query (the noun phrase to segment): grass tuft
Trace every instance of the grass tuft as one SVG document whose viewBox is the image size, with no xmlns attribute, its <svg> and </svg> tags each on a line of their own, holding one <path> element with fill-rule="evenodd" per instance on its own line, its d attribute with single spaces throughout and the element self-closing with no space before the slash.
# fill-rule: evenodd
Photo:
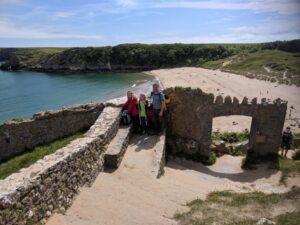
<svg viewBox="0 0 300 225">
<path fill-rule="evenodd" d="M 61 139 L 56 140 L 51 143 L 37 147 L 30 151 L 28 151 L 7 161 L 0 164 L 0 179 L 4 179 L 8 176 L 20 170 L 20 169 L 28 167 L 40 159 L 41 159 L 45 156 L 55 152 L 57 150 L 67 145 L 72 141 L 83 136 L 83 132 L 78 132 L 74 134 Z"/>
<path fill-rule="evenodd" d="M 261 192 L 245 193 L 237 193 L 230 191 L 225 191 L 213 192 L 208 195 L 206 200 L 197 199 L 188 203 L 187 206 L 191 208 L 188 212 L 176 213 L 174 217 L 181 225 L 212 224 L 226 225 L 237 224 L 243 225 L 246 224 L 252 225 L 256 224 L 259 219 L 263 218 L 267 218 L 275 222 L 280 225 L 287 224 L 299 224 L 300 220 L 299 214 L 300 212 L 300 206 L 299 202 L 300 198 L 300 189 L 296 189 L 289 192 L 280 194 L 265 194 Z M 282 210 L 287 204 L 291 211 Z"/>
</svg>

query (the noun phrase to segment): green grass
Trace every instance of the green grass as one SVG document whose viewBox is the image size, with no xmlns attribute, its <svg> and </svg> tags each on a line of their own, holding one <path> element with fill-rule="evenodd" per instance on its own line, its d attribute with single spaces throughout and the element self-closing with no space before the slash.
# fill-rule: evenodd
<svg viewBox="0 0 300 225">
<path fill-rule="evenodd" d="M 281 157 L 279 157 L 279 169 L 282 173 L 281 182 L 285 183 L 285 182 L 288 177 L 299 176 L 300 176 L 300 162 L 299 160 L 295 160 Z M 298 153 L 299 155 L 299 151 L 298 149 Z"/>
<path fill-rule="evenodd" d="M 281 171 L 282 172 L 281 181 L 283 183 L 285 183 L 287 178 L 290 177 L 296 176 L 300 176 L 300 161 L 283 157 L 279 155 L 273 155 L 275 154 L 265 156 L 265 157 L 256 158 L 252 158 L 250 154 L 250 157 L 248 151 L 246 157 L 244 160 L 242 164 L 242 168 L 247 169 L 255 169 L 255 165 L 262 163 L 267 163 L 269 168 L 272 169 L 276 169 Z M 299 151 L 298 149 L 297 152 Z"/>
<path fill-rule="evenodd" d="M 226 58 L 213 61 L 209 61 L 202 64 L 200 66 L 205 68 L 212 69 L 220 69 L 223 71 L 231 72 L 247 76 L 247 77 L 254 78 L 276 82 L 288 84 L 295 84 L 300 87 L 300 53 L 293 53 L 277 50 L 260 50 L 254 52 L 246 51 L 242 51 L 235 55 Z M 270 73 L 263 68 L 266 67 L 270 69 Z M 224 62 L 228 62 L 231 61 L 230 63 L 224 66 L 223 65 Z M 286 76 L 283 75 L 286 70 Z"/>
<path fill-rule="evenodd" d="M 249 139 L 249 132 L 247 131 L 243 131 L 245 132 L 213 132 L 212 136 L 212 140 L 221 140 L 228 143 L 235 143 L 244 141 Z"/>
<path fill-rule="evenodd" d="M 246 193 L 236 193 L 228 191 L 213 192 L 209 194 L 206 200 L 197 199 L 188 203 L 187 206 L 191 209 L 187 212 L 181 213 L 176 213 L 174 217 L 181 225 L 218 224 L 222 225 L 237 224 L 245 224 L 254 225 L 261 218 L 268 218 L 280 225 L 281 224 L 300 224 L 300 189 L 296 189 L 289 192 L 281 194 L 265 194 L 260 192 Z M 279 210 L 288 206 L 290 208 L 289 213 L 281 212 Z"/>
<path fill-rule="evenodd" d="M 65 146 L 75 139 L 80 138 L 83 136 L 83 132 L 78 132 L 74 134 L 64 138 L 53 141 L 53 142 L 42 146 L 36 147 L 32 150 L 24 153 L 9 160 L 0 164 L 0 179 L 4 179 L 11 174 L 16 172 L 23 168 L 29 167 L 31 165 L 40 159 L 41 159 L 45 156 L 55 152 L 57 150 Z"/>
<path fill-rule="evenodd" d="M 63 52 L 67 48 L 18 48 L 16 54 L 17 58 L 24 64 L 38 64 L 45 59 L 50 55 L 54 55 L 54 54 Z"/>
<path fill-rule="evenodd" d="M 4 123 L 17 122 L 22 122 L 30 120 L 31 119 L 25 118 L 14 118 L 3 122 L 4 125 Z M 1 122 L 0 124 L 1 126 Z"/>
</svg>

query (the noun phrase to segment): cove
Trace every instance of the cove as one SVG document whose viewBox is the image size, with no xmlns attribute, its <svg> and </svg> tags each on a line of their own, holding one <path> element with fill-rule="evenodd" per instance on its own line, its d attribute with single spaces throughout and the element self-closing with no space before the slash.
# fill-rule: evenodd
<svg viewBox="0 0 300 225">
<path fill-rule="evenodd" d="M 0 123 L 13 118 L 30 118 L 34 112 L 45 111 L 52 109 L 59 109 L 65 106 L 69 106 L 79 104 L 98 102 L 102 102 L 114 98 L 125 95 L 127 89 L 139 83 L 146 82 L 152 80 L 152 76 L 141 73 L 72 73 L 68 74 L 62 73 L 49 73 L 25 71 L 0 71 Z"/>
</svg>

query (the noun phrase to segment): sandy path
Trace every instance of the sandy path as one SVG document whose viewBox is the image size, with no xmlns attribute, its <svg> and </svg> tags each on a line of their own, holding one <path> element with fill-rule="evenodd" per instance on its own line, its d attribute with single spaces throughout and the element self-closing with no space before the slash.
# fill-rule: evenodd
<svg viewBox="0 0 300 225">
<path fill-rule="evenodd" d="M 157 137 L 153 136 L 148 137 L 142 136 L 133 138 L 129 146 L 119 169 L 113 172 L 108 172 L 100 173 L 92 187 L 83 189 L 65 215 L 57 214 L 51 217 L 47 224 L 50 225 L 118 225 L 166 225 L 177 224 L 172 218 L 176 212 L 187 210 L 185 205 L 187 201 L 193 200 L 197 198 L 204 198 L 209 192 L 217 190 L 226 190 L 243 191 L 248 190 L 282 191 L 287 189 L 277 186 L 280 177 L 280 173 L 262 168 L 254 172 L 248 172 L 240 169 L 241 157 L 226 156 L 219 158 L 217 163 L 213 166 L 207 167 L 199 163 L 176 159 L 171 161 L 165 169 L 165 173 L 160 179 L 156 179 L 152 173 L 153 167 L 153 146 L 155 145 Z"/>
<path fill-rule="evenodd" d="M 292 111 L 291 116 L 294 120 L 289 120 L 289 108 L 288 108 L 286 125 L 292 125 L 293 130 L 300 133 L 300 89 L 295 86 L 281 85 L 274 83 L 254 79 L 250 79 L 239 75 L 214 70 L 210 70 L 201 68 L 185 67 L 186 68 L 166 69 L 154 70 L 149 73 L 156 76 L 161 80 L 165 87 L 180 86 L 198 87 L 208 93 L 212 93 L 216 96 L 219 95 L 236 97 L 241 101 L 245 95 L 246 96 L 251 99 L 257 97 L 260 102 L 261 97 L 273 100 L 279 97 L 288 101 L 288 107 L 292 106 L 296 109 Z M 238 116 L 233 116 L 229 117 L 222 117 L 214 119 L 214 130 L 218 129 L 221 131 L 227 130 L 238 131 L 247 128 L 249 129 L 251 120 L 250 118 L 245 119 Z M 234 120 L 238 124 L 234 126 L 230 126 Z M 298 124 L 295 123 L 297 119 Z"/>
</svg>

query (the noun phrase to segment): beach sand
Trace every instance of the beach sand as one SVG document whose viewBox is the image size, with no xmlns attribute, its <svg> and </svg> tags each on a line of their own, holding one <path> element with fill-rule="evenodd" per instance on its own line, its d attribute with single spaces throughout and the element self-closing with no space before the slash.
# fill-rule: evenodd
<svg viewBox="0 0 300 225">
<path fill-rule="evenodd" d="M 300 133 L 300 88 L 293 85 L 291 86 L 254 79 L 247 78 L 247 77 L 217 70 L 210 70 L 201 68 L 187 67 L 182 68 L 153 70 L 147 73 L 158 77 L 163 84 L 164 88 L 178 86 L 200 88 L 205 92 L 212 93 L 216 96 L 218 95 L 236 97 L 241 101 L 245 95 L 250 99 L 257 97 L 259 103 L 262 97 L 272 100 L 279 98 L 288 101 L 288 106 L 285 126 L 290 126 L 295 133 Z M 250 117 L 242 116 L 231 116 L 227 117 L 222 117 L 214 118 L 213 125 L 213 131 L 230 131 L 237 132 L 246 129 L 250 129 L 251 119 Z M 290 110 L 292 105 L 294 109 Z M 232 125 L 234 121 L 236 125 Z"/>
</svg>

